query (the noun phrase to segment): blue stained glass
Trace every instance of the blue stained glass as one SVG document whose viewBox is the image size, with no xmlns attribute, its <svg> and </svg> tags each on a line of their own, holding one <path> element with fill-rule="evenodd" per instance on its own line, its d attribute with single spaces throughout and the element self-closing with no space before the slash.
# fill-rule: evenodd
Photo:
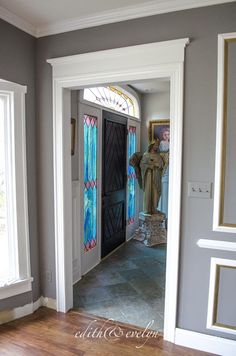
<svg viewBox="0 0 236 356">
<path fill-rule="evenodd" d="M 136 185 L 135 178 L 135 172 L 133 167 L 129 165 L 128 170 L 128 216 L 127 223 L 130 224 L 134 223 L 135 217 L 135 191 Z M 128 156 L 129 158 L 135 153 L 136 149 L 136 127 L 130 126 L 128 132 L 129 130 L 128 141 Z"/>
<path fill-rule="evenodd" d="M 84 115 L 84 250 L 87 251 L 91 250 L 97 243 L 97 130 L 97 118 L 89 115 Z"/>
</svg>

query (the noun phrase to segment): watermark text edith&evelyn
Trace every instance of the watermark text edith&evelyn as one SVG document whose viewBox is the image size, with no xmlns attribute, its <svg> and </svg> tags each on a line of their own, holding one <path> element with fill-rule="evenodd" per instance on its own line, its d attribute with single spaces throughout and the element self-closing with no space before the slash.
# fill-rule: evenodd
<svg viewBox="0 0 236 356">
<path fill-rule="evenodd" d="M 91 338 L 94 339 L 105 339 L 106 341 L 117 340 L 121 338 L 127 338 L 125 339 L 135 338 L 140 341 L 143 340 L 142 344 L 136 345 L 136 348 L 140 348 L 144 346 L 150 338 L 156 338 L 161 335 L 156 331 L 150 330 L 154 323 L 154 320 L 151 320 L 143 330 L 133 329 L 135 330 L 128 330 L 121 327 L 120 325 L 116 324 L 108 325 L 115 320 L 111 319 L 107 319 L 102 326 L 96 325 L 97 321 L 96 319 L 92 320 L 84 330 L 79 330 L 75 333 L 75 337 L 79 339 Z"/>
</svg>

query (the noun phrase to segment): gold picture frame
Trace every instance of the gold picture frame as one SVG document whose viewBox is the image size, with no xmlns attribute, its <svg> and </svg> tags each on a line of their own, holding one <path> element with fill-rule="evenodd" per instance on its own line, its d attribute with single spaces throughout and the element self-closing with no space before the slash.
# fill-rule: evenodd
<svg viewBox="0 0 236 356">
<path fill-rule="evenodd" d="M 73 156 L 75 153 L 76 136 L 76 120 L 75 118 L 71 118 L 71 155 Z"/>
<path fill-rule="evenodd" d="M 158 120 L 153 120 L 149 122 L 149 142 L 151 142 L 156 139 L 162 140 L 162 133 L 164 129 L 170 129 L 170 120 L 168 119 L 162 119 Z"/>
</svg>

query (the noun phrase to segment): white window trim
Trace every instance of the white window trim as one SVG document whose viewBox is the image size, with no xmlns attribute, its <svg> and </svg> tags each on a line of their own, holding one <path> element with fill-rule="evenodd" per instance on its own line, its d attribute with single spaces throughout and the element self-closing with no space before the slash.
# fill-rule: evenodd
<svg viewBox="0 0 236 356">
<path fill-rule="evenodd" d="M 27 91 L 27 87 L 14 83 L 3 80 L 0 80 L 0 94 L 7 96 L 10 104 L 9 117 L 9 127 L 10 133 L 9 137 L 11 150 L 11 167 L 9 177 L 6 179 L 11 182 L 11 192 L 13 196 L 15 207 L 15 227 L 13 233 L 17 234 L 16 253 L 16 261 L 18 273 L 18 278 L 13 282 L 0 287 L 0 300 L 19 294 L 27 292 L 32 290 L 32 284 L 33 279 L 31 276 L 30 261 L 29 238 L 28 209 L 27 186 L 26 146 L 25 110 L 25 95 Z"/>
<path fill-rule="evenodd" d="M 28 292 L 32 290 L 32 284 L 33 278 L 27 278 L 29 279 L 24 279 L 16 281 L 15 282 L 11 284 L 0 288 L 0 299 L 3 299 Z"/>
</svg>

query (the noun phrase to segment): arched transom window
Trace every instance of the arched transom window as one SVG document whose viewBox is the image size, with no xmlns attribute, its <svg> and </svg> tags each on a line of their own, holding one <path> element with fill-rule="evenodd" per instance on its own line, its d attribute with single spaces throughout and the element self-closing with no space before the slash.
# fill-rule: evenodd
<svg viewBox="0 0 236 356">
<path fill-rule="evenodd" d="M 83 99 L 94 103 L 114 110 L 135 117 L 139 118 L 139 108 L 137 100 L 134 96 L 125 91 L 121 90 L 123 89 L 112 86 L 99 86 L 101 87 L 96 87 L 84 89 Z"/>
</svg>

